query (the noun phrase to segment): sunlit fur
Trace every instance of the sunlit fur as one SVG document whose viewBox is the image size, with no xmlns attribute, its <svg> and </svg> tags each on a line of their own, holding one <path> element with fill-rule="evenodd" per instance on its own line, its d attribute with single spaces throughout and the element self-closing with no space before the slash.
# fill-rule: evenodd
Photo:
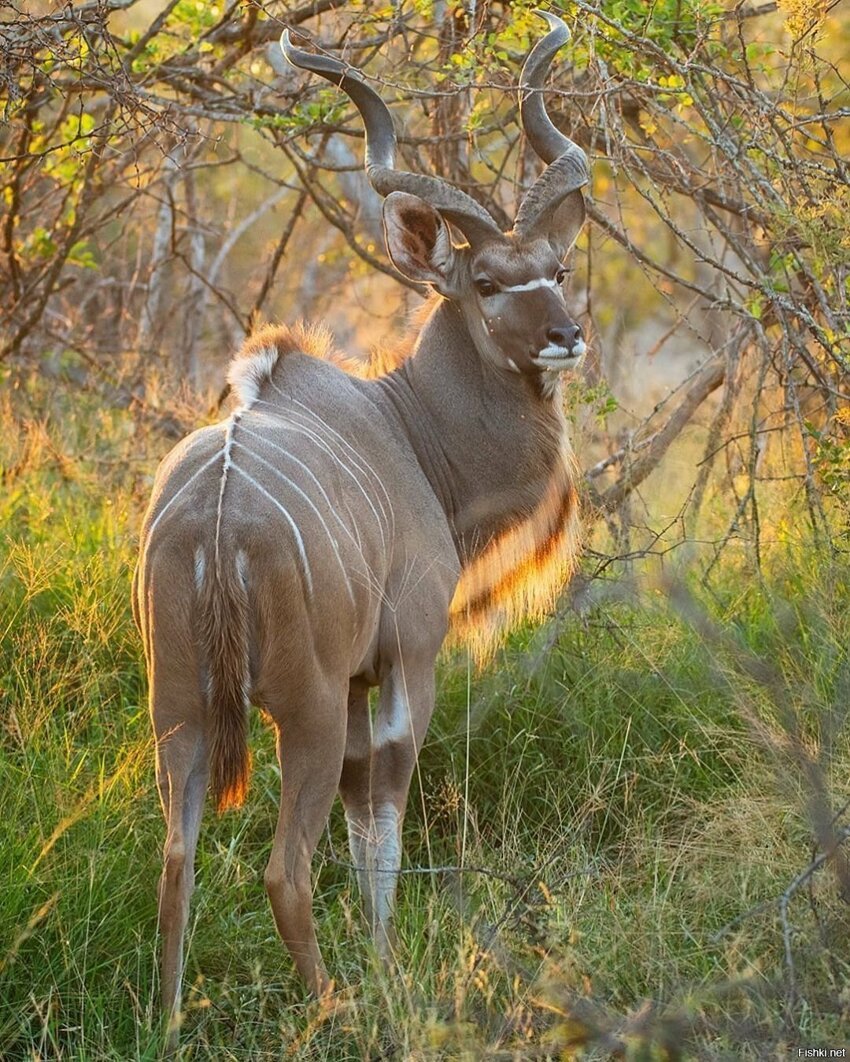
<svg viewBox="0 0 850 1062">
<path fill-rule="evenodd" d="M 577 469 L 572 452 L 564 434 L 558 461 L 544 499 L 534 510 L 496 538 L 464 570 L 452 601 L 450 643 L 468 645 L 478 663 L 485 663 L 506 635 L 524 620 L 540 621 L 549 613 L 574 569 L 580 543 L 579 501 L 576 487 Z"/>
<path fill-rule="evenodd" d="M 450 643 L 468 645 L 478 663 L 484 663 L 507 634 L 524 620 L 542 620 L 551 610 L 574 569 L 580 542 L 579 504 L 576 483 L 579 475 L 563 424 L 561 450 L 543 502 L 491 542 L 464 569 L 452 603 Z M 228 377 L 242 405 L 251 405 L 265 379 L 271 378 L 279 358 L 298 352 L 336 364 L 351 376 L 373 379 L 395 370 L 410 354 L 403 345 L 398 353 L 383 349 L 364 361 L 344 355 L 334 347 L 331 333 L 323 327 L 300 324 L 293 326 L 265 326 L 248 338 L 230 368 Z"/>
<path fill-rule="evenodd" d="M 352 376 L 364 379 L 374 379 L 387 374 L 399 367 L 412 354 L 413 342 L 392 347 L 375 347 L 365 359 L 347 355 L 334 346 L 333 336 L 324 325 L 299 322 L 294 325 L 264 325 L 248 337 L 229 367 L 227 379 L 243 406 L 251 405 L 263 380 L 271 378 L 278 359 L 292 353 L 300 352 L 336 365 Z M 430 301 L 424 307 L 429 313 L 433 305 Z"/>
<path fill-rule="evenodd" d="M 271 379 L 279 359 L 293 353 L 301 352 L 325 361 L 336 361 L 331 333 L 324 326 L 299 323 L 292 326 L 263 326 L 245 340 L 239 352 L 230 365 L 227 378 L 241 405 L 250 407 L 266 380 Z"/>
</svg>

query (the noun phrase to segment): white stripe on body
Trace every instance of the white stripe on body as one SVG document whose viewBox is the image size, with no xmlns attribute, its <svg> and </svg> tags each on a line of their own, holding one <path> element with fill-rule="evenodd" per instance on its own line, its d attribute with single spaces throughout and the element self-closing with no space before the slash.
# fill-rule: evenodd
<svg viewBox="0 0 850 1062">
<path fill-rule="evenodd" d="M 159 512 L 149 528 L 148 535 L 148 544 L 155 529 L 161 520 L 187 488 L 204 472 L 222 457 L 223 451 L 218 451 L 193 473 L 166 503 Z"/>
<path fill-rule="evenodd" d="M 317 415 L 313 413 L 301 402 L 294 398 L 291 400 L 301 407 L 332 436 L 339 440 L 351 455 L 356 467 L 362 472 L 368 471 L 380 487 L 386 499 L 390 512 L 390 533 L 394 536 L 395 526 L 395 519 L 392 501 L 379 475 L 363 456 L 349 444 L 345 438 Z M 311 433 L 312 438 L 343 467 L 344 467 L 338 455 L 328 448 L 330 444 Z M 385 602 L 394 612 L 401 600 L 402 594 L 400 591 L 398 599 L 394 604 L 379 588 Z M 360 487 L 361 491 L 375 514 L 377 516 L 374 506 L 372 506 L 368 495 L 356 477 L 355 481 Z M 416 584 L 423 578 L 431 568 L 430 564 L 425 566 L 422 574 Z M 296 430 L 302 429 L 302 425 L 289 422 L 288 426 L 292 427 Z M 386 515 L 385 511 L 379 497 L 374 498 L 381 507 L 382 512 Z M 455 549 L 450 538 L 446 536 L 446 541 L 450 548 Z M 285 399 L 287 396 L 277 388 L 274 389 Z M 286 415 L 298 414 L 299 410 L 291 411 Z M 410 573 L 405 576 L 405 581 L 412 572 L 413 566 L 412 561 Z M 287 420 L 283 420 L 283 424 L 287 424 Z M 379 531 L 381 526 L 379 520 Z"/>
<path fill-rule="evenodd" d="M 247 574 L 247 557 L 243 549 L 237 549 L 235 559 L 236 570 L 243 589 L 247 590 L 248 583 Z"/>
<path fill-rule="evenodd" d="M 287 521 L 293 533 L 298 549 L 308 590 L 312 595 L 313 591 L 312 577 L 303 539 L 296 523 L 284 506 L 259 483 L 244 470 L 236 464 L 232 464 L 233 469 L 252 485 L 278 509 Z"/>
<path fill-rule="evenodd" d="M 339 466 L 339 468 L 349 476 L 363 496 L 375 518 L 381 538 L 383 551 L 387 552 L 387 542 L 384 530 L 384 524 L 368 493 L 356 474 L 315 430 L 301 423 L 289 421 L 282 416 L 279 407 L 261 399 L 257 403 L 269 406 L 277 415 L 281 427 L 305 436 L 312 441 Z"/>
<path fill-rule="evenodd" d="M 394 536 L 394 512 L 392 502 L 380 476 L 361 453 L 354 448 L 344 437 L 316 413 L 296 398 L 290 397 L 291 401 L 303 410 L 303 415 L 309 416 L 328 432 L 332 437 L 336 438 L 349 453 L 350 459 L 361 472 L 368 472 L 380 488 L 386 500 L 389 511 L 389 518 L 379 498 L 375 497 L 390 525 L 390 535 Z M 288 397 L 273 384 L 274 389 L 284 398 Z"/>
<path fill-rule="evenodd" d="M 346 505 L 346 509 L 350 518 L 354 532 L 347 525 L 337 511 L 336 507 L 327 494 L 320 481 L 309 467 L 295 455 L 264 436 L 248 428 L 243 420 L 242 431 L 247 435 L 291 460 L 310 477 L 340 528 L 358 551 L 363 565 L 363 575 L 365 579 L 365 585 L 370 593 L 381 594 L 381 587 L 364 554 L 358 526 L 350 507 Z"/>
<path fill-rule="evenodd" d="M 380 476 L 364 456 L 349 443 L 341 434 L 301 401 L 288 395 L 272 382 L 271 386 L 283 401 L 296 405 L 299 409 L 286 408 L 262 399 L 258 400 L 259 404 L 265 405 L 273 412 L 275 419 L 282 429 L 302 433 L 323 450 L 353 481 L 366 501 L 375 517 L 385 553 L 387 545 L 383 524 L 373 501 L 373 497 L 388 524 L 391 537 L 395 530 L 395 518 L 392 500 Z M 377 484 L 386 501 L 386 509 L 379 495 L 369 492 L 350 466 L 348 462 L 367 479 L 367 486 L 373 486 L 372 480 Z M 394 607 L 381 586 L 377 583 L 367 565 L 375 590 L 384 600 L 390 608 Z M 426 565 L 416 584 L 423 579 L 432 566 Z M 446 535 L 446 542 L 452 547 L 451 539 Z M 355 520 L 354 525 L 357 530 L 359 546 L 359 530 Z M 337 452 L 341 448 L 345 459 Z M 323 430 L 326 438 L 318 433 Z M 352 510 L 346 505 L 350 516 Z M 339 447 L 333 445 L 337 440 Z"/>
<path fill-rule="evenodd" d="M 357 472 L 362 470 L 348 464 L 332 449 L 332 443 L 318 434 L 314 428 L 295 421 L 284 421 L 286 429 L 302 434 L 315 443 L 322 451 L 333 459 L 342 470 L 346 472 L 358 488 L 369 506 L 375 518 L 381 538 L 383 551 L 387 552 L 387 538 L 385 532 L 386 515 L 379 499 L 374 498 L 381 510 L 380 513 L 373 502 L 373 498 L 364 486 Z"/>
<path fill-rule="evenodd" d="M 352 543 L 356 546 L 362 557 L 362 545 L 356 523 L 352 515 L 352 521 L 355 531 L 351 530 L 340 517 L 335 507 L 320 481 L 309 467 L 295 455 L 262 435 L 252 430 L 243 424 L 243 431 L 252 438 L 275 450 L 292 461 L 304 472 L 308 475 L 315 485 L 340 527 L 348 536 Z"/>
<path fill-rule="evenodd" d="M 274 473 L 303 498 L 313 511 L 327 535 L 343 576 L 348 596 L 353 606 L 356 604 L 346 569 L 340 554 L 338 544 L 319 510 L 306 493 L 292 480 L 274 465 L 239 441 L 235 444 L 244 452 Z"/>
<path fill-rule="evenodd" d="M 200 593 L 203 586 L 206 566 L 204 553 L 202 545 L 198 545 L 195 552 L 195 561 L 194 566 L 196 590 Z"/>
<path fill-rule="evenodd" d="M 217 508 L 214 548 L 214 565 L 216 578 L 221 581 L 220 539 L 226 486 L 229 471 L 232 465 L 232 453 L 236 427 L 242 416 L 256 402 L 261 379 L 257 374 L 271 373 L 277 358 L 277 350 L 268 349 L 260 352 L 254 358 L 232 363 L 231 370 L 228 374 L 228 380 L 243 400 L 243 405 L 232 413 L 228 419 L 223 452 L 223 464 Z M 244 573 L 240 571 L 240 577 L 244 577 Z"/>
<path fill-rule="evenodd" d="M 216 578 L 221 581 L 220 551 L 220 537 L 224 498 L 228 474 L 232 461 L 231 455 L 235 428 L 240 416 L 240 411 L 235 411 L 229 418 L 226 431 L 223 453 L 223 465 L 218 499 L 214 546 L 214 565 Z"/>
</svg>

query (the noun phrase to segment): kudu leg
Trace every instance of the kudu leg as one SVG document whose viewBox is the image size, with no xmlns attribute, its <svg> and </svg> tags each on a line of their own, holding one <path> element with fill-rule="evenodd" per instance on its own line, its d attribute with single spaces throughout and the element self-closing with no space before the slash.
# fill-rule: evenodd
<svg viewBox="0 0 850 1062">
<path fill-rule="evenodd" d="M 367 920 L 374 933 L 375 925 L 375 913 L 373 905 L 374 877 L 372 842 L 375 830 L 371 807 L 372 793 L 372 729 L 369 710 L 369 689 L 364 683 L 352 682 L 349 692 L 347 737 L 343 767 L 339 787 L 347 822 L 351 858 L 356 871 L 361 897 Z"/>
<path fill-rule="evenodd" d="M 342 765 L 345 742 L 345 709 L 339 697 L 330 700 L 301 694 L 309 708 L 298 718 L 283 716 L 269 707 L 277 726 L 277 750 L 281 773 L 281 804 L 272 850 L 265 874 L 265 883 L 278 931 L 308 988 L 317 996 L 324 995 L 331 985 L 318 946 L 312 912 L 311 862 L 316 846 L 327 821 L 335 795 Z"/>
<path fill-rule="evenodd" d="M 194 888 L 194 863 L 208 781 L 208 767 L 204 735 L 195 724 L 185 723 L 178 727 L 165 731 L 157 741 L 157 782 L 167 828 L 159 896 L 159 925 L 161 937 L 161 988 L 163 1012 L 167 1020 L 166 1050 L 169 1054 L 176 1050 L 181 1016 L 181 987 L 183 972 L 183 946 L 191 896 Z"/>
<path fill-rule="evenodd" d="M 358 870 L 358 879 L 378 952 L 384 958 L 390 958 L 393 941 L 391 923 L 401 859 L 401 830 L 411 779 L 434 706 L 433 674 L 429 672 L 419 681 L 410 673 L 405 676 L 400 668 L 394 670 L 382 687 L 374 727 L 370 727 L 367 695 L 352 693 L 349 704 L 349 730 L 345 761 L 340 789 L 346 812 L 352 858 Z"/>
</svg>

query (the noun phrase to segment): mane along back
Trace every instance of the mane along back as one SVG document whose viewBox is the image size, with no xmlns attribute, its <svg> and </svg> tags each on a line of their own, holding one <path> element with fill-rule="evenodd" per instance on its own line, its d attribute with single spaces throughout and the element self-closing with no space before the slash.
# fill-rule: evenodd
<svg viewBox="0 0 850 1062">
<path fill-rule="evenodd" d="M 335 365 L 351 376 L 372 379 L 385 375 L 397 368 L 411 354 L 411 346 L 406 343 L 394 348 L 377 348 L 365 359 L 345 355 L 335 347 L 331 332 L 323 325 L 299 322 L 294 325 L 265 325 L 248 337 L 229 366 L 227 379 L 242 406 L 249 407 L 256 401 L 264 384 L 273 379 L 276 367 L 289 354 L 300 353 Z"/>
</svg>

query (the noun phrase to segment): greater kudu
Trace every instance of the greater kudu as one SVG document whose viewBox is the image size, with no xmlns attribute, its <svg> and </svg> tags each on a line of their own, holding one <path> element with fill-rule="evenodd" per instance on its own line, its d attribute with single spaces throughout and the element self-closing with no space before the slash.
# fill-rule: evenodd
<svg viewBox="0 0 850 1062">
<path fill-rule="evenodd" d="M 535 45 L 522 70 L 520 116 L 528 140 L 548 166 L 521 202 L 513 230 L 504 234 L 478 202 L 440 179 L 394 170 L 395 138 L 390 112 L 374 90 L 337 60 L 296 50 L 285 32 L 280 43 L 290 63 L 325 76 L 353 99 L 366 127 L 366 172 L 384 201 L 386 248 L 400 272 L 435 289 L 436 299 L 411 356 L 379 379 L 361 378 L 341 367 L 321 335 L 304 329 L 266 328 L 247 341 L 228 374 L 240 405 L 225 422 L 194 432 L 164 460 L 143 529 L 134 601 L 148 661 L 158 784 L 167 827 L 160 895 L 163 1000 L 173 1046 L 179 1017 L 183 943 L 201 815 L 209 781 L 219 810 L 242 803 L 249 781 L 248 705 L 260 705 L 274 721 L 281 772 L 281 808 L 265 881 L 278 929 L 307 985 L 319 995 L 330 985 L 314 934 L 310 861 L 338 789 L 347 815 L 351 851 L 378 949 L 385 954 L 400 858 L 400 832 L 411 775 L 434 707 L 434 665 L 449 626 L 483 642 L 520 615 L 539 614 L 549 607 L 572 567 L 578 533 L 575 475 L 560 398 L 559 373 L 578 367 L 586 347 L 564 301 L 562 262 L 584 221 L 583 185 L 589 180 L 586 156 L 549 120 L 539 91 L 552 59 L 570 34 L 561 19 L 547 13 L 550 32 Z M 381 688 L 373 721 L 367 692 Z M 454 245 L 450 225 L 468 241 Z"/>
</svg>

